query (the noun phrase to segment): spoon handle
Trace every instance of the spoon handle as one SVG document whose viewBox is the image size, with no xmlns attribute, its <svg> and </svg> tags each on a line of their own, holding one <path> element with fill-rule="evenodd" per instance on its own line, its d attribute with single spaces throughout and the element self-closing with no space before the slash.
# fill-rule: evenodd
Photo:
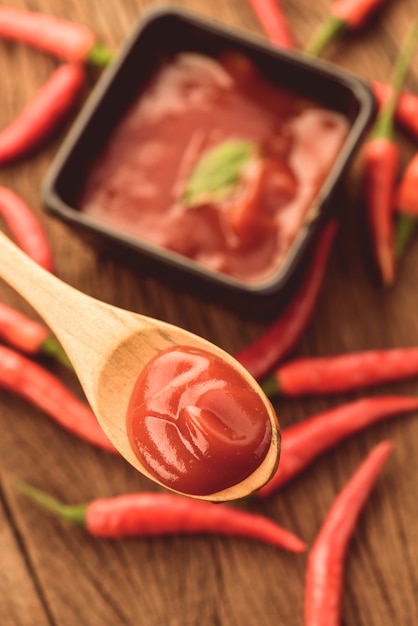
<svg viewBox="0 0 418 626">
<path fill-rule="evenodd" d="M 82 350 L 84 356 L 89 349 L 93 363 L 97 357 L 97 341 L 101 348 L 101 354 L 106 351 L 107 342 L 110 352 L 113 348 L 114 344 L 113 338 L 120 332 L 127 331 L 131 322 L 130 316 L 124 311 L 111 306 L 79 291 L 43 268 L 31 259 L 6 236 L 0 232 L 0 277 L 25 299 L 42 318 L 55 334 L 72 362 Z M 143 319 L 139 314 L 136 321 L 136 330 Z M 104 323 L 96 321 L 98 316 Z M 111 324 L 105 325 L 108 318 Z"/>
<path fill-rule="evenodd" d="M 54 311 L 55 308 L 60 299 L 65 295 L 62 291 L 62 281 L 40 266 L 30 258 L 15 244 L 4 234 L 0 231 L 0 255 L 1 259 L 0 268 L 0 277 L 25 299 L 36 310 L 41 309 L 43 317 L 45 309 Z M 65 293 L 71 288 L 65 285 Z"/>
<path fill-rule="evenodd" d="M 57 325 L 61 326 L 63 319 L 63 310 L 67 308 L 83 307 L 84 301 L 88 296 L 82 294 L 40 266 L 30 258 L 4 234 L 0 232 L 0 277 L 29 303 L 49 325 L 53 327 Z"/>
</svg>

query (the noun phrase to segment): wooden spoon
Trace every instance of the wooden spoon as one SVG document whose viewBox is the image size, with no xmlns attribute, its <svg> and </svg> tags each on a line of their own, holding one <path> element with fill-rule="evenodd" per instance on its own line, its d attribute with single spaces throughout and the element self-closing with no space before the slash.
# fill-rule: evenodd
<svg viewBox="0 0 418 626">
<path fill-rule="evenodd" d="M 45 321 L 62 345 L 72 363 L 90 405 L 107 436 L 124 458 L 143 474 L 158 482 L 142 465 L 131 448 L 125 426 L 126 412 L 133 388 L 141 370 L 157 352 L 175 345 L 187 345 L 206 350 L 221 358 L 241 372 L 263 399 L 272 427 L 272 438 L 269 452 L 257 470 L 243 481 L 231 487 L 202 498 L 214 501 L 224 501 L 245 497 L 265 484 L 276 469 L 280 448 L 280 436 L 277 418 L 270 403 L 258 385 L 250 375 L 235 359 L 213 344 L 185 330 L 163 322 L 109 305 L 76 290 L 45 270 L 34 262 L 4 235 L 0 232 L 0 276 L 34 308 Z"/>
</svg>

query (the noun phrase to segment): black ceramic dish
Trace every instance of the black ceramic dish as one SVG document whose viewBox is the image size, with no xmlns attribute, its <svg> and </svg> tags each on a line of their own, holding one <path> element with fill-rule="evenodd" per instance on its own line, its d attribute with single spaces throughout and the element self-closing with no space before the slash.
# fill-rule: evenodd
<svg viewBox="0 0 418 626">
<path fill-rule="evenodd" d="M 262 41 L 192 14 L 173 8 L 161 8 L 152 11 L 142 18 L 112 64 L 101 77 L 54 160 L 43 184 L 43 201 L 46 209 L 86 235 L 92 236 L 112 254 L 123 254 L 134 260 L 141 272 L 150 269 L 163 279 L 177 279 L 179 283 L 204 295 L 256 310 L 274 309 L 281 303 L 301 272 L 317 235 L 333 213 L 334 192 L 368 127 L 374 112 L 374 99 L 368 87 L 355 77 L 335 67 L 297 53 L 279 50 Z M 274 82 L 301 96 L 315 101 L 344 115 L 349 120 L 350 130 L 344 145 L 317 197 L 297 238 L 279 271 L 267 281 L 248 285 L 222 274 L 209 271 L 190 260 L 121 234 L 77 210 L 77 198 L 91 162 L 101 151 L 113 129 L 155 67 L 162 59 L 181 51 L 191 51 L 215 54 L 225 49 L 245 53 Z"/>
</svg>

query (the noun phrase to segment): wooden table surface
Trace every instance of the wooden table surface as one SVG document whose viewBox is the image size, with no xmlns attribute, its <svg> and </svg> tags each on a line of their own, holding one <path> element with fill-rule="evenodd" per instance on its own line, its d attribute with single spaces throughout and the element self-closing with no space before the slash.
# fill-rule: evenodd
<svg viewBox="0 0 418 626">
<path fill-rule="evenodd" d="M 0 389 L 0 622 L 2 626 L 143 626 L 297 626 L 303 623 L 304 581 L 307 555 L 297 555 L 245 540 L 201 536 L 107 541 L 90 538 L 84 531 L 57 520 L 23 498 L 13 486 L 16 479 L 24 479 L 70 504 L 98 497 L 156 488 L 123 461 L 76 439 L 22 399 Z M 396 443 L 395 451 L 366 505 L 347 554 L 342 623 L 348 626 L 418 625 L 418 497 L 418 415 L 411 415 L 368 428 L 318 459 L 306 472 L 270 499 L 248 503 L 248 507 L 293 530 L 311 544 L 335 496 L 374 444 L 388 437 Z M 407 346 L 418 343 L 418 240 L 413 242 L 399 269 L 395 287 L 385 291 L 375 279 L 367 249 L 359 186 L 360 162 L 356 157 L 337 200 L 347 205 L 316 312 L 297 348 L 297 355 L 320 355 L 360 349 Z M 265 323 L 224 308 L 221 302 L 206 303 L 197 295 L 177 292 L 136 268 L 101 256 L 61 223 L 42 212 L 39 186 L 64 135 L 65 129 L 34 156 L 0 170 L 0 184 L 18 192 L 41 218 L 52 243 L 57 275 L 81 290 L 106 301 L 186 327 L 235 353 L 263 330 Z M 417 13 L 417 0 L 391 0 L 364 30 L 328 48 L 327 59 L 366 79 L 388 81 L 398 48 Z M 116 50 L 142 11 L 154 3 L 150 0 L 101 0 L 10 0 L 10 4 L 50 13 L 89 25 L 107 45 Z M 58 63 L 51 57 L 20 45 L 0 42 L 0 72 L 2 84 L 1 127 L 13 118 Z M 385 392 L 417 394 L 417 381 L 412 381 L 339 396 L 275 402 L 283 428 L 316 412 L 365 395 L 377 395 Z M 178 0 L 175 4 L 265 37 L 246 0 Z M 296 42 L 302 48 L 328 12 L 330 0 L 280 0 Z M 36 319 L 30 307 L 4 284 L 0 285 L 0 298 Z M 416 143 L 399 131 L 403 164 L 416 148 Z M 407 85 L 418 92 L 418 59 L 416 55 Z M 72 376 L 58 369 L 56 373 L 78 394 L 79 390 Z"/>
</svg>

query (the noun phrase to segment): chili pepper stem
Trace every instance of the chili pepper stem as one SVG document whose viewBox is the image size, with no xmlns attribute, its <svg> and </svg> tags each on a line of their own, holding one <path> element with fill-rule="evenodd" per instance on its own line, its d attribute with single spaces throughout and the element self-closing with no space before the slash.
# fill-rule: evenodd
<svg viewBox="0 0 418 626">
<path fill-rule="evenodd" d="M 336 17 L 329 17 L 320 27 L 306 47 L 305 52 L 310 55 L 316 57 L 320 56 L 323 51 L 328 45 L 332 41 L 338 37 L 347 30 L 347 25 L 345 21 Z"/>
<path fill-rule="evenodd" d="M 398 214 L 396 221 L 395 236 L 394 246 L 395 248 L 395 257 L 398 259 L 402 258 L 403 254 L 417 227 L 417 219 L 411 216 L 404 214 Z"/>
<path fill-rule="evenodd" d="M 54 336 L 50 336 L 42 343 L 41 348 L 41 353 L 46 356 L 54 358 L 58 362 L 67 367 L 68 369 L 73 370 L 72 364 L 71 363 L 63 348 Z"/>
<path fill-rule="evenodd" d="M 88 63 L 97 67 L 107 67 L 112 61 L 114 56 L 112 51 L 105 45 L 101 43 L 96 43 L 90 51 L 86 59 L 87 63 Z"/>
<path fill-rule="evenodd" d="M 260 385 L 267 397 L 271 398 L 279 393 L 279 387 L 278 383 L 277 378 L 273 373 L 263 379 L 260 383 Z"/>
<path fill-rule="evenodd" d="M 47 510 L 53 513 L 57 516 L 70 522 L 75 525 L 84 527 L 86 520 L 87 505 L 83 504 L 72 506 L 63 504 L 54 498 L 43 492 L 29 485 L 23 481 L 17 481 L 15 485 L 17 489 L 31 500 Z"/>
</svg>

